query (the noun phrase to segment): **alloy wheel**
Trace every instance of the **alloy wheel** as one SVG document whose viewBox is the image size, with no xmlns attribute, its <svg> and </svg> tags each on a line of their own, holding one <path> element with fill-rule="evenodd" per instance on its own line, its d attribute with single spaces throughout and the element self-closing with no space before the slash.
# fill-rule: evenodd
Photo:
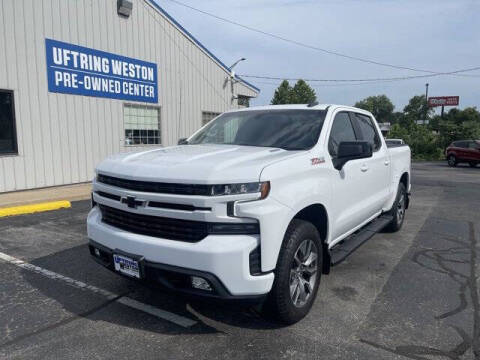
<svg viewBox="0 0 480 360">
<path fill-rule="evenodd" d="M 402 222 L 405 215 L 405 195 L 406 194 L 402 193 L 398 202 L 397 207 L 397 220 L 399 224 Z"/>
<path fill-rule="evenodd" d="M 316 244 L 311 239 L 306 239 L 299 245 L 295 253 L 290 273 L 290 296 L 295 307 L 303 307 L 308 301 L 314 291 L 317 279 L 318 255 L 318 250 Z"/>
<path fill-rule="evenodd" d="M 454 166 L 456 161 L 454 160 L 456 160 L 454 156 L 449 156 L 448 161 L 448 163 L 450 166 Z"/>
</svg>

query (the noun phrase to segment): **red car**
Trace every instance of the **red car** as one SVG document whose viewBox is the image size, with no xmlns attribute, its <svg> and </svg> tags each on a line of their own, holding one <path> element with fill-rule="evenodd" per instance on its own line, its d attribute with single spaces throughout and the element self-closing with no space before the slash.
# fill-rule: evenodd
<svg viewBox="0 0 480 360">
<path fill-rule="evenodd" d="M 471 167 L 475 167 L 476 165 L 480 163 L 480 140 L 462 140 L 460 141 L 455 141 L 447 148 L 445 153 L 449 166 L 455 166 L 459 163 L 468 163 Z"/>
</svg>

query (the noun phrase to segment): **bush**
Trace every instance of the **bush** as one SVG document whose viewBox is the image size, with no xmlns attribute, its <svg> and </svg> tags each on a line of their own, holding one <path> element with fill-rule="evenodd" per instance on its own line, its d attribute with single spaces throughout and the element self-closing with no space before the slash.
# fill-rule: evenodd
<svg viewBox="0 0 480 360">
<path fill-rule="evenodd" d="M 391 129 L 389 134 L 389 138 L 398 138 L 402 139 L 410 146 L 412 153 L 412 158 L 415 160 L 441 160 L 444 156 L 442 147 L 439 146 L 438 137 L 427 126 L 414 124 L 416 123 L 411 122 L 405 128 L 398 124 L 394 124 Z"/>
</svg>

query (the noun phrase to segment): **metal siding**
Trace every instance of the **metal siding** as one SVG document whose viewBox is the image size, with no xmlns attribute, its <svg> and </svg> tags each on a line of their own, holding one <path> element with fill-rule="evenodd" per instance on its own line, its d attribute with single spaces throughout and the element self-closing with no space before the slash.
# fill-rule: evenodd
<svg viewBox="0 0 480 360">
<path fill-rule="evenodd" d="M 121 151 L 134 151 L 144 147 L 124 147 L 123 101 L 100 98 L 87 97 L 48 92 L 46 74 L 45 37 L 157 63 L 159 100 L 157 104 L 160 108 L 162 141 L 163 146 L 174 145 L 178 139 L 189 135 L 200 127 L 202 111 L 222 112 L 237 105 L 231 101 L 230 83 L 223 89 L 223 83 L 228 75 L 224 68 L 193 40 L 146 0 L 135 0 L 132 16 L 127 19 L 119 17 L 116 13 L 116 0 L 1 0 L 0 7 L 0 89 L 14 89 L 15 113 L 19 156 L 0 156 L 0 192 L 89 181 L 92 177 L 95 165 L 108 155 Z M 246 85 L 236 83 L 233 92 L 253 97 L 257 94 Z"/>
</svg>

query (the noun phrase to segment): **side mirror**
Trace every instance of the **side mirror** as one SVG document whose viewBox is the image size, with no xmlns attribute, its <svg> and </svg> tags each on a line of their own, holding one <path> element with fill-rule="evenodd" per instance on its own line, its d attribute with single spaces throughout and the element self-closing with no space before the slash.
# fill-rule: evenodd
<svg viewBox="0 0 480 360">
<path fill-rule="evenodd" d="M 184 145 L 188 144 L 187 138 L 181 138 L 179 139 L 177 144 L 180 145 Z"/>
<path fill-rule="evenodd" d="M 372 157 L 372 146 L 369 142 L 365 141 L 347 141 L 345 142 L 340 142 L 338 148 L 337 157 L 333 159 L 333 164 L 336 170 L 341 170 L 345 164 L 349 161 L 359 159 Z"/>
</svg>

